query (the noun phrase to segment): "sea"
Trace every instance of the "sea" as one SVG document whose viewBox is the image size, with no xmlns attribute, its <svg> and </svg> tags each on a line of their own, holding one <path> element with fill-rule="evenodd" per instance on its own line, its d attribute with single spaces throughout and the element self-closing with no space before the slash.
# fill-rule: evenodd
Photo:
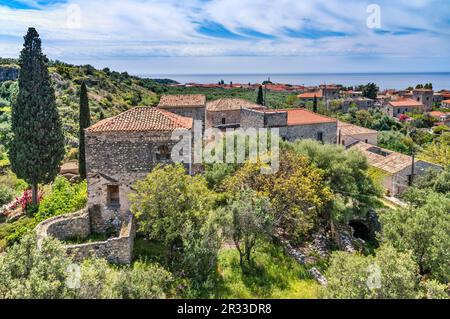
<svg viewBox="0 0 450 319">
<path fill-rule="evenodd" d="M 450 89 L 450 72 L 442 72 L 440 73 L 340 73 L 288 74 L 142 74 L 138 76 L 149 78 L 165 78 L 174 80 L 182 84 L 189 83 L 195 83 L 204 84 L 217 83 L 222 80 L 226 83 L 260 83 L 270 78 L 272 82 L 277 83 L 297 85 L 312 86 L 323 84 L 340 84 L 346 86 L 355 86 L 374 82 L 381 90 L 388 89 L 405 89 L 410 86 L 414 87 L 418 84 L 432 83 L 435 91 L 446 89 Z"/>
</svg>

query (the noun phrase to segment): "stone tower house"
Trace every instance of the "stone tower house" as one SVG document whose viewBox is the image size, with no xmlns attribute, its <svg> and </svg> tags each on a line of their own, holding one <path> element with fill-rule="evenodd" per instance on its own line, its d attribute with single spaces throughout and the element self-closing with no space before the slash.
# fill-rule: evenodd
<svg viewBox="0 0 450 319">
<path fill-rule="evenodd" d="M 434 91 L 429 89 L 417 89 L 413 90 L 413 96 L 412 98 L 416 101 L 421 103 L 425 106 L 424 111 L 431 111 L 433 104 Z"/>
</svg>

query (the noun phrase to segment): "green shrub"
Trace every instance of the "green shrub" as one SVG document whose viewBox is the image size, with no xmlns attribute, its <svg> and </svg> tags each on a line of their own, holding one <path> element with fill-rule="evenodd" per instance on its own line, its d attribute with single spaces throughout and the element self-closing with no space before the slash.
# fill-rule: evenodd
<svg viewBox="0 0 450 319">
<path fill-rule="evenodd" d="M 41 221 L 49 218 L 55 216 L 76 211 L 81 209 L 86 205 L 87 197 L 87 187 L 85 181 L 77 184 L 72 184 L 63 177 L 59 176 L 55 179 L 55 181 L 49 193 L 45 194 L 43 199 L 40 204 L 38 212 L 35 216 L 36 220 Z"/>
<path fill-rule="evenodd" d="M 10 188 L 5 185 L 0 185 L 0 206 L 2 206 L 10 202 L 14 197 L 14 191 Z"/>
</svg>

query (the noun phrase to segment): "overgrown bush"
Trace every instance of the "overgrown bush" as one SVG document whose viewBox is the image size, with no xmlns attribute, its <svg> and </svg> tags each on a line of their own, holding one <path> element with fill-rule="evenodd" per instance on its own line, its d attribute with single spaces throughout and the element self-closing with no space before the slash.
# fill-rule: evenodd
<svg viewBox="0 0 450 319">
<path fill-rule="evenodd" d="M 0 185 L 0 207 L 8 203 L 13 200 L 14 196 L 14 192 L 12 189 L 5 185 Z"/>
<path fill-rule="evenodd" d="M 80 271 L 80 277 L 76 273 L 77 265 L 72 265 L 73 261 L 66 254 L 62 245 L 57 239 L 45 238 L 41 245 L 41 249 L 37 248 L 36 241 L 33 236 L 25 236 L 19 243 L 7 249 L 5 253 L 0 255 L 0 299 L 52 299 L 73 298 L 94 299 L 107 298 L 140 299 L 165 298 L 167 293 L 171 291 L 172 278 L 171 274 L 157 264 L 138 262 L 131 266 L 123 267 L 118 267 L 108 264 L 106 260 L 96 259 L 87 260 L 78 266 Z"/>
<path fill-rule="evenodd" d="M 46 193 L 42 201 L 40 202 L 39 209 L 35 216 L 36 220 L 41 221 L 49 218 L 55 216 L 76 211 L 81 209 L 86 205 L 87 199 L 87 186 L 85 181 L 75 184 L 71 184 L 68 180 L 61 176 L 58 176 L 55 180 L 50 191 Z"/>
</svg>

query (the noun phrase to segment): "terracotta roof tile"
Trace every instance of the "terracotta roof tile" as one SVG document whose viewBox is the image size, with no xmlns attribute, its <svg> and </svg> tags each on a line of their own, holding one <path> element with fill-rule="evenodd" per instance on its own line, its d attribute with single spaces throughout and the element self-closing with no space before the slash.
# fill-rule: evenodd
<svg viewBox="0 0 450 319">
<path fill-rule="evenodd" d="M 369 134 L 378 134 L 378 131 L 359 126 L 341 121 L 338 121 L 338 127 L 343 135 L 348 135 Z"/>
<path fill-rule="evenodd" d="M 86 129 L 89 132 L 130 132 L 153 131 L 172 131 L 178 129 L 191 129 L 193 121 L 192 118 L 183 117 L 164 110 L 151 107 L 135 107 L 116 116 L 102 120 Z"/>
<path fill-rule="evenodd" d="M 337 123 L 337 120 L 333 118 L 321 115 L 305 109 L 279 109 L 277 110 L 267 110 L 268 113 L 273 112 L 287 112 L 287 122 L 288 126 L 303 125 L 313 124 L 326 123 Z"/>
<path fill-rule="evenodd" d="M 181 94 L 179 95 L 162 95 L 160 101 L 158 105 L 159 108 L 182 107 L 204 107 L 206 103 L 206 99 L 205 95 L 199 94 Z"/>
<path fill-rule="evenodd" d="M 315 92 L 308 92 L 300 94 L 297 97 L 301 99 L 304 98 L 309 98 L 307 99 L 314 98 L 315 95 L 318 98 L 322 98 L 323 96 L 322 91 L 319 91 Z"/>
<path fill-rule="evenodd" d="M 207 103 L 205 108 L 209 111 L 221 111 L 238 110 L 242 108 L 258 109 L 264 106 L 262 106 L 247 100 L 236 98 L 225 98 L 221 99 L 218 99 Z"/>
<path fill-rule="evenodd" d="M 356 149 L 362 152 L 367 158 L 370 165 L 383 170 L 389 173 L 394 174 L 398 172 L 411 165 L 412 161 L 411 157 L 406 155 L 389 150 L 384 149 L 373 145 L 362 142 L 355 143 L 350 149 Z"/>
<path fill-rule="evenodd" d="M 394 101 L 390 101 L 389 104 L 394 107 L 404 107 L 408 106 L 417 107 L 421 107 L 425 106 L 421 103 L 412 99 L 411 99 L 405 98 L 407 99 L 401 99 Z"/>
</svg>

